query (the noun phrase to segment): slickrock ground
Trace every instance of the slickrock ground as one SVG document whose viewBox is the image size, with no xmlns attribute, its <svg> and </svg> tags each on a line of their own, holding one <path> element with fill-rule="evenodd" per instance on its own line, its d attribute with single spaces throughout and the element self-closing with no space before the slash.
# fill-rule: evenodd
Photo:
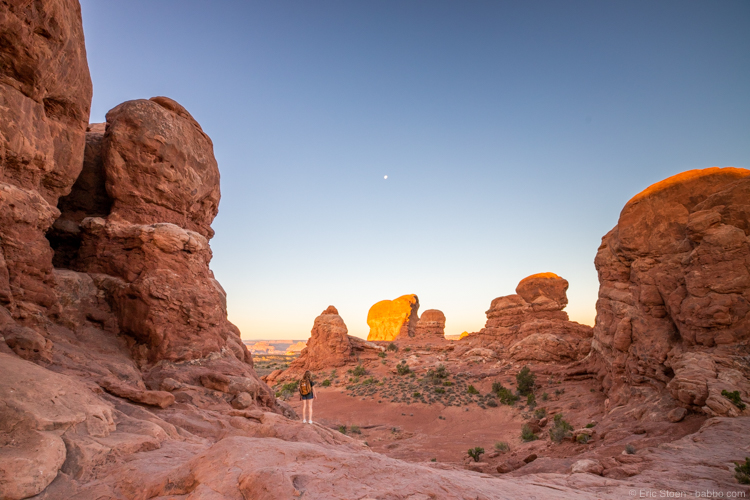
<svg viewBox="0 0 750 500">
<path fill-rule="evenodd" d="M 733 477 L 733 462 L 750 455 L 750 417 L 738 407 L 748 397 L 748 171 L 734 169 L 695 171 L 654 185 L 625 206 L 618 228 L 605 237 L 596 262 L 602 285 L 593 341 L 586 327 L 568 322 L 564 312 L 566 280 L 546 274 L 523 280 L 515 295 L 494 300 L 485 330 L 455 343 L 440 338 L 441 315 L 429 310 L 418 324 L 416 296 L 403 296 L 390 314 L 376 314 L 373 328 L 396 342 L 377 345 L 349 336 L 342 318 L 330 307 L 315 322 L 312 339 L 289 375 L 311 366 L 318 374 L 317 424 L 301 424 L 293 409 L 259 378 L 237 329 L 226 318 L 226 295 L 210 270 L 212 222 L 219 206 L 219 173 L 210 139 L 183 106 L 166 97 L 128 101 L 108 112 L 106 124 L 87 125 L 91 93 L 79 4 L 74 0 L 12 0 L 0 8 L 0 314 L 0 499 L 75 499 L 423 499 L 623 498 L 643 489 L 693 493 L 708 490 L 750 495 Z M 536 374 L 536 409 L 530 400 L 504 404 L 524 363 Z M 550 440 L 555 415 L 562 415 L 572 428 L 561 428 L 561 443 Z M 485 446 L 480 462 L 470 462 L 464 454 L 468 446 Z M 524 424 L 540 439 L 522 443 L 518 433 Z M 508 441 L 508 452 L 492 451 L 495 440 Z M 722 389 L 737 391 L 735 404 L 720 393 Z M 567 350 L 548 348 L 556 342 Z"/>
</svg>

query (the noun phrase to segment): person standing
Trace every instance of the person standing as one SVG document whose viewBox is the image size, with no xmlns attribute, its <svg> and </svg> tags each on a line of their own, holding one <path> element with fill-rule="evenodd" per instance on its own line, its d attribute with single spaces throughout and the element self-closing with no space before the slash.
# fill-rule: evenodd
<svg viewBox="0 0 750 500">
<path fill-rule="evenodd" d="M 313 401 L 316 397 L 314 387 L 315 383 L 312 379 L 311 373 L 308 369 L 300 381 L 299 386 L 300 399 L 303 401 L 303 423 L 313 423 Z M 308 404 L 309 406 L 309 421 L 307 416 Z"/>
</svg>

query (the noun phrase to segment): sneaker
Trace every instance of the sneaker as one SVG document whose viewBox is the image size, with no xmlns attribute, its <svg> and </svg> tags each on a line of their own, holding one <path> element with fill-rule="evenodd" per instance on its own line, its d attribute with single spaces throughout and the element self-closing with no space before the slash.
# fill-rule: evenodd
<svg viewBox="0 0 750 500">
<path fill-rule="evenodd" d="M 303 418 L 303 423 L 307 423 L 308 422 L 304 419 Z"/>
<path fill-rule="evenodd" d="M 312 424 L 313 424 L 313 421 L 311 420 L 307 423 Z"/>
</svg>

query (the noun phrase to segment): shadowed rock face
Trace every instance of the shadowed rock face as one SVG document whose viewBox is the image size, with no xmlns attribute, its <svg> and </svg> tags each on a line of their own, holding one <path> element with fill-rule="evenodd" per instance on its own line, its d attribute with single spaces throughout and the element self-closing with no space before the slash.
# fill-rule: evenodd
<svg viewBox="0 0 750 500">
<path fill-rule="evenodd" d="M 19 316 L 32 317 L 55 305 L 52 274 L 52 253 L 44 234 L 59 214 L 55 207 L 59 196 L 67 194 L 81 169 L 92 90 L 83 38 L 80 9 L 77 0 L 58 0 L 42 2 L 5 2 L 0 12 L 0 75 L 0 198 L 0 303 Z"/>
<path fill-rule="evenodd" d="M 311 332 L 311 336 L 301 354 L 299 358 L 290 365 L 290 369 L 295 369 L 303 373 L 307 370 L 315 371 L 327 368 L 339 367 L 355 360 L 352 346 L 346 325 L 334 306 L 330 306 L 315 319 Z"/>
<path fill-rule="evenodd" d="M 731 357 L 744 354 L 736 350 L 750 335 L 750 171 L 736 168 L 711 168 L 684 172 L 653 185 L 631 199 L 622 210 L 617 226 L 604 237 L 595 260 L 600 282 L 592 356 L 593 367 L 615 405 L 633 398 L 635 385 L 638 394 L 666 387 L 677 401 L 712 414 L 736 414 L 738 409 L 721 396 L 721 390 L 739 390 L 745 400 L 750 394 L 747 369 L 743 374 Z M 746 348 L 739 349 L 747 356 Z"/>
<path fill-rule="evenodd" d="M 516 288 L 516 294 L 497 298 L 493 300 L 487 314 L 486 327 L 476 334 L 460 337 L 472 343 L 480 342 L 499 353 L 505 353 L 515 360 L 544 361 L 549 362 L 572 361 L 583 358 L 589 352 L 592 333 L 591 327 L 568 321 L 568 314 L 562 310 L 567 304 L 566 291 L 568 287 L 568 281 L 552 273 L 541 273 L 524 278 Z"/>
<path fill-rule="evenodd" d="M 370 328 L 367 341 L 392 341 L 399 336 L 414 337 L 419 315 L 418 317 L 419 300 L 415 294 L 401 296 L 394 300 L 383 300 L 373 305 L 368 312 L 367 323 Z"/>
</svg>

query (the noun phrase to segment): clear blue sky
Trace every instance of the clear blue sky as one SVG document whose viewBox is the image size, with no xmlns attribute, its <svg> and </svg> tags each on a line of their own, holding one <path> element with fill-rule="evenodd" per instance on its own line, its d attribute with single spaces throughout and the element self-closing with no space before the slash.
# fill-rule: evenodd
<svg viewBox="0 0 750 500">
<path fill-rule="evenodd" d="M 513 293 L 518 280 L 533 273 L 552 271 L 570 281 L 568 312 L 572 319 L 593 325 L 598 286 L 593 260 L 602 236 L 614 226 L 626 201 L 648 185 L 687 169 L 725 166 L 750 168 L 750 1 L 491 2 L 427 1 L 81 1 L 94 94 L 91 122 L 101 122 L 107 111 L 124 100 L 167 95 L 185 106 L 213 139 L 222 179 L 222 200 L 214 228 L 212 269 L 228 293 L 229 316 L 247 338 L 307 338 L 315 317 L 331 303 L 337 307 L 352 335 L 367 336 L 366 312 L 376 301 L 417 293 L 423 310 L 436 307 L 446 313 L 448 335 L 482 328 L 491 299 Z"/>
</svg>

